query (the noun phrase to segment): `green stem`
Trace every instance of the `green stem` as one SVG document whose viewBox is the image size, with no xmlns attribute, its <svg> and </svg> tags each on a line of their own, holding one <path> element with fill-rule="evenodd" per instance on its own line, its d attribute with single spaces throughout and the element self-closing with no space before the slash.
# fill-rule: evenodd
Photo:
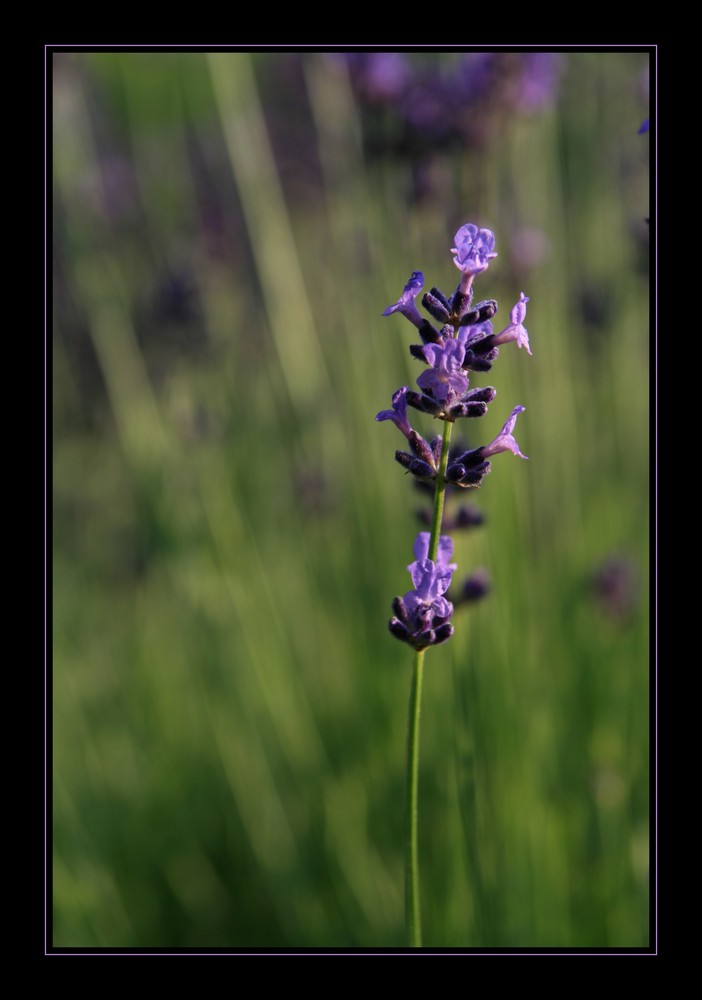
<svg viewBox="0 0 702 1000">
<path fill-rule="evenodd" d="M 435 562 L 442 523 L 446 485 L 445 474 L 448 462 L 452 423 L 447 420 L 444 423 L 441 458 L 439 468 L 435 482 L 435 492 L 428 558 Z"/>
<path fill-rule="evenodd" d="M 419 747 L 422 682 L 425 650 L 416 651 L 409 700 L 407 735 L 407 759 L 406 763 L 407 783 L 405 809 L 405 907 L 407 935 L 410 947 L 419 948 L 422 944 L 418 851 L 418 799 Z M 445 420 L 443 433 L 441 458 L 436 480 L 428 559 L 435 561 L 441 528 L 446 487 L 445 474 L 448 460 L 452 423 Z"/>
<path fill-rule="evenodd" d="M 423 672 L 424 650 L 416 651 L 409 702 L 407 737 L 407 782 L 405 812 L 406 851 L 405 856 L 405 908 L 407 933 L 410 947 L 420 948 L 422 944 L 421 915 L 418 858 L 418 778 L 421 696 Z"/>
</svg>

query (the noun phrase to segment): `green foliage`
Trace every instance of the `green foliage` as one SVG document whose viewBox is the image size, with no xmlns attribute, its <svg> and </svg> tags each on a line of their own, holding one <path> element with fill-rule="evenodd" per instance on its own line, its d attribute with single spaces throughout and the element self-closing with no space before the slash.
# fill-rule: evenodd
<svg viewBox="0 0 702 1000">
<path fill-rule="evenodd" d="M 426 655 L 420 780 L 420 838 L 425 944 L 430 947 L 640 947 L 648 944 L 648 422 L 647 137 L 636 132 L 647 111 L 636 85 L 648 62 L 645 53 L 567 55 L 558 105 L 529 117 L 508 117 L 482 148 L 441 150 L 424 167 L 438 182 L 411 198 L 413 162 L 372 154 L 362 145 L 362 116 L 344 74 L 318 54 L 55 54 L 54 623 L 54 945 L 70 947 L 391 948 L 404 945 L 402 829 L 404 733 L 411 655 L 386 632 L 392 597 L 407 590 L 418 495 L 393 459 L 397 435 L 373 419 L 397 387 L 416 378 L 407 323 L 379 315 L 416 268 L 449 294 L 458 280 L 448 252 L 455 229 L 469 219 L 495 230 L 500 255 L 475 287 L 500 301 L 501 319 L 523 289 L 531 298 L 527 320 L 534 357 L 506 347 L 490 379 L 499 390 L 488 416 L 468 429 L 476 446 L 493 438 L 516 402 L 526 406 L 517 437 L 530 462 L 499 456 L 476 500 L 487 516 L 487 526 L 455 539 L 459 575 L 484 564 L 494 583 L 489 599 L 455 616 L 456 638 Z M 630 561 L 638 577 L 633 602 L 614 617 L 592 592 L 594 572 L 614 553 Z"/>
</svg>

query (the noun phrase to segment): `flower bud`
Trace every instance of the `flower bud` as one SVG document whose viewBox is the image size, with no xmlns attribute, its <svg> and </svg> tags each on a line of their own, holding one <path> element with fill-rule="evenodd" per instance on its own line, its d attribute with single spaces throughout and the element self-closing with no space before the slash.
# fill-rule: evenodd
<svg viewBox="0 0 702 1000">
<path fill-rule="evenodd" d="M 497 392 L 495 388 L 491 386 L 487 386 L 470 390 L 464 397 L 463 401 L 466 402 L 481 401 L 486 403 L 490 403 L 495 399 Z"/>
<path fill-rule="evenodd" d="M 461 506 L 457 511 L 454 517 L 454 526 L 458 529 L 465 529 L 478 526 L 484 523 L 485 518 L 483 514 L 478 508 L 471 506 Z"/>
<path fill-rule="evenodd" d="M 422 305 L 436 320 L 443 324 L 447 324 L 450 319 L 450 311 L 435 295 L 431 293 L 425 293 L 422 299 Z"/>
<path fill-rule="evenodd" d="M 391 618 L 388 623 L 389 630 L 393 636 L 402 641 L 409 641 L 409 632 L 406 626 L 396 618 Z"/>
<path fill-rule="evenodd" d="M 409 442 L 417 457 L 434 470 L 434 454 L 431 447 L 417 432 L 413 430 L 409 438 Z"/>
<path fill-rule="evenodd" d="M 467 349 L 464 361 L 462 366 L 464 370 L 476 372 L 486 372 L 490 371 L 498 355 L 498 348 L 494 349 L 487 354 L 483 356 L 475 354 L 472 349 Z"/>
<path fill-rule="evenodd" d="M 487 572 L 483 568 L 475 571 L 472 575 L 464 579 L 460 589 L 458 597 L 452 598 L 456 604 L 460 604 L 478 601 L 487 595 L 490 589 L 490 584 Z"/>
<path fill-rule="evenodd" d="M 419 328 L 419 333 L 424 343 L 438 343 L 440 340 L 440 334 L 426 319 L 422 318 Z"/>
<path fill-rule="evenodd" d="M 410 620 L 403 598 L 397 595 L 392 602 L 392 608 L 397 619 L 406 626 L 409 626 Z"/>
<path fill-rule="evenodd" d="M 493 299 L 483 301 L 472 307 L 460 317 L 459 326 L 466 326 L 481 323 L 491 319 L 497 314 L 498 309 L 498 305 L 497 301 Z"/>
<path fill-rule="evenodd" d="M 486 402 L 474 402 L 461 402 L 449 408 L 446 412 L 446 419 L 453 421 L 461 417 L 470 418 L 482 417 L 487 413 L 488 407 Z"/>
<path fill-rule="evenodd" d="M 434 298 L 438 300 L 445 309 L 448 315 L 452 314 L 451 313 L 451 304 L 442 291 L 435 287 L 431 287 L 430 293 Z"/>
<path fill-rule="evenodd" d="M 436 472 L 432 465 L 403 451 L 396 451 L 395 456 L 396 461 L 404 467 L 409 472 L 420 480 L 434 480 Z"/>
<path fill-rule="evenodd" d="M 452 637 L 454 633 L 454 626 L 449 622 L 447 622 L 440 626 L 435 630 L 434 635 L 433 645 L 437 645 L 446 641 Z"/>
<path fill-rule="evenodd" d="M 436 400 L 424 394 L 409 389 L 405 397 L 408 404 L 421 411 L 437 417 L 442 412 L 442 404 Z"/>
</svg>

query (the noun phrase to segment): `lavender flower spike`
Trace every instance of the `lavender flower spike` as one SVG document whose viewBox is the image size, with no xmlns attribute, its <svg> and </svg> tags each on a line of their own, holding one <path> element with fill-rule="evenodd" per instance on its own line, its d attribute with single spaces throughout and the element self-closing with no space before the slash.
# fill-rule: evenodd
<svg viewBox="0 0 702 1000">
<path fill-rule="evenodd" d="M 469 223 L 461 227 L 454 236 L 455 247 L 451 249 L 456 267 L 466 275 L 475 275 L 487 269 L 490 260 L 497 256 L 498 252 L 494 251 L 495 241 L 494 233 L 487 229 L 480 229 L 473 224 Z"/>
<path fill-rule="evenodd" d="M 399 300 L 394 304 L 386 308 L 382 314 L 384 317 L 396 312 L 400 312 L 416 326 L 420 327 L 427 322 L 421 315 L 418 310 L 414 300 L 421 290 L 424 282 L 424 277 L 422 271 L 414 271 L 411 275 L 407 283 Z"/>
<path fill-rule="evenodd" d="M 529 457 L 521 453 L 519 446 L 512 434 L 515 426 L 518 414 L 525 411 L 525 407 L 521 405 L 517 405 L 513 410 L 509 418 L 503 427 L 499 435 L 489 444 L 480 449 L 483 459 L 486 459 L 501 452 L 510 451 L 522 459 L 526 459 Z"/>
<path fill-rule="evenodd" d="M 493 345 L 498 346 L 515 340 L 519 348 L 525 347 L 529 355 L 532 354 L 529 342 L 528 332 L 522 324 L 526 316 L 526 304 L 531 300 L 522 292 L 520 292 L 520 298 L 511 311 L 511 324 L 499 333 L 493 336 Z"/>
</svg>

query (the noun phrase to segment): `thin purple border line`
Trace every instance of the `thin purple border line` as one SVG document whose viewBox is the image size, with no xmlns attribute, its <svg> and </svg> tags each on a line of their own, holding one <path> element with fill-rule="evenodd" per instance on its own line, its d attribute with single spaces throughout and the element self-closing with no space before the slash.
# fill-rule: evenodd
<svg viewBox="0 0 702 1000">
<path fill-rule="evenodd" d="M 365 955 L 410 956 L 418 955 L 495 957 L 568 956 L 657 956 L 658 900 L 658 870 L 657 866 L 658 820 L 657 807 L 658 747 L 656 738 L 654 753 L 653 820 L 655 835 L 654 877 L 655 890 L 653 951 L 497 952 L 421 952 L 401 951 L 359 952 L 355 951 L 283 952 L 155 952 L 138 951 L 132 952 L 101 950 L 87 951 L 49 951 L 48 936 L 48 758 L 48 572 L 47 568 L 48 542 L 48 392 L 48 310 L 47 306 L 48 272 L 47 264 L 48 244 L 48 110 L 47 105 L 48 63 L 53 49 L 64 47 L 59 43 L 44 45 L 44 267 L 45 289 L 44 316 L 44 652 L 44 922 L 45 956 L 119 955 L 176 956 L 222 956 L 240 955 L 248 957 L 269 956 Z M 545 47 L 569 50 L 595 49 L 599 51 L 651 48 L 651 58 L 654 65 L 654 127 L 657 131 L 657 44 L 603 45 L 559 45 L 551 43 Z M 654 424 L 654 438 L 656 446 L 653 457 L 655 510 L 654 525 L 654 554 L 657 568 L 658 542 L 657 506 L 658 501 L 657 409 Z M 656 629 L 653 651 L 654 677 L 653 730 L 657 737 L 658 710 L 658 637 Z M 337 47 L 318 43 L 307 46 L 300 44 L 269 46 L 254 43 L 245 47 L 250 49 L 293 48 L 321 50 Z M 654 397 L 657 408 L 658 395 L 658 340 L 657 315 L 654 315 Z M 231 51 L 242 51 L 240 46 L 191 45 L 183 46 L 189 50 L 206 51 L 219 48 Z M 175 49 L 181 46 L 139 44 L 123 46 L 127 49 Z M 100 46 L 81 44 L 65 47 L 70 49 L 91 50 Z M 653 587 L 656 607 L 658 599 L 657 571 L 654 575 Z M 654 217 L 657 221 L 657 184 L 653 191 Z M 656 279 L 658 265 L 657 238 L 653 250 Z M 654 142 L 653 158 L 657 178 L 657 142 Z M 382 49 L 395 46 L 376 44 L 362 47 Z M 501 49 L 521 47 L 505 45 L 486 46 Z M 435 50 L 444 46 L 411 46 Z M 122 48 L 115 44 L 104 47 L 113 50 Z M 349 43 L 343 48 L 354 47 Z"/>
<path fill-rule="evenodd" d="M 658 839 L 658 814 L 657 810 L 658 788 L 658 738 L 658 632 L 656 626 L 653 652 L 654 668 L 653 731 L 655 735 L 653 797 L 653 821 L 655 832 L 654 863 L 655 907 L 654 935 L 655 939 L 654 947 L 657 955 L 658 933 L 658 874 L 657 861 Z M 657 573 L 658 555 L 658 495 L 657 491 L 658 481 L 657 423 L 658 382 L 657 353 L 658 341 L 657 302 L 656 296 L 656 313 L 654 317 L 654 383 L 655 417 L 654 438 L 656 447 L 654 449 L 654 489 L 655 501 L 654 524 L 654 563 L 655 567 L 654 578 L 655 608 L 658 608 L 658 577 Z M 651 56 L 654 67 L 654 147 L 653 151 L 654 165 L 654 186 L 653 191 L 655 238 L 654 242 L 655 278 L 657 290 L 658 265 L 657 242 L 657 171 L 658 159 L 657 130 L 658 126 L 657 105 L 657 88 L 658 80 L 657 46 Z"/>
<path fill-rule="evenodd" d="M 47 738 L 48 730 L 48 645 L 47 636 L 48 614 L 48 579 L 47 575 L 48 523 L 48 460 L 47 437 L 48 433 L 47 390 L 47 364 L 48 312 L 47 308 L 48 276 L 47 258 L 48 250 L 47 232 L 48 224 L 48 132 L 47 94 L 48 78 L 47 72 L 48 54 L 45 46 L 44 75 L 44 276 L 45 280 L 44 325 L 44 620 L 45 624 L 44 645 L 44 922 L 45 954 L 48 946 L 48 849 L 48 763 L 49 759 Z"/>
</svg>

